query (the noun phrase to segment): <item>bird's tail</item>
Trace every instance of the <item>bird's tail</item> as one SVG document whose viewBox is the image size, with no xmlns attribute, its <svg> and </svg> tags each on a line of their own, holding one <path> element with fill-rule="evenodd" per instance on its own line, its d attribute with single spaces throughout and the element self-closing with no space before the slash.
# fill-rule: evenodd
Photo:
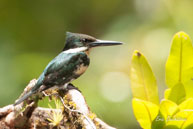
<svg viewBox="0 0 193 129">
<path fill-rule="evenodd" d="M 14 106 L 19 104 L 25 100 L 33 94 L 34 94 L 34 91 L 30 90 L 32 91 L 30 91 L 20 98 L 18 98 L 20 99 L 16 101 L 14 105 Z"/>
</svg>

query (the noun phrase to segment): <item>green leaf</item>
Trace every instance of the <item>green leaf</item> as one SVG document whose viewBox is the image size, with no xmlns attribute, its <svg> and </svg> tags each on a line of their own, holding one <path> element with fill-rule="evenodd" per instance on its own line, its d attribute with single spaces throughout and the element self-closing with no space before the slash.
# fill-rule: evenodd
<svg viewBox="0 0 193 129">
<path fill-rule="evenodd" d="M 150 67 L 147 61 L 143 55 L 140 52 L 136 51 L 135 51 L 132 58 L 130 73 L 131 86 L 133 97 L 136 98 L 152 102 L 152 103 L 159 104 L 158 92 L 157 87 L 156 80 Z"/>
<path fill-rule="evenodd" d="M 186 95 L 184 87 L 182 83 L 180 83 L 176 84 L 173 88 L 172 86 L 170 93 L 168 97 L 169 100 L 171 100 L 176 103 L 179 104 L 184 100 Z"/>
<path fill-rule="evenodd" d="M 166 122 L 164 118 L 164 117 L 160 111 L 159 113 L 154 120 L 153 120 L 151 129 L 163 129 L 164 125 L 165 127 Z"/>
<path fill-rule="evenodd" d="M 185 128 L 186 129 L 193 129 L 193 124 L 190 125 Z"/>
<path fill-rule="evenodd" d="M 189 80 L 192 79 L 193 75 L 193 71 L 192 66 L 193 68 L 193 49 L 191 41 L 189 37 L 186 33 L 182 32 L 178 32 L 178 33 L 174 35 L 171 48 L 170 54 L 166 63 L 166 84 L 171 88 L 176 85 L 176 84 L 181 82 L 183 84 Z"/>
<path fill-rule="evenodd" d="M 177 126 L 173 125 L 169 125 L 164 128 L 165 129 L 179 129 Z"/>
<path fill-rule="evenodd" d="M 151 125 L 153 120 L 155 119 L 159 112 L 159 107 L 155 104 L 151 102 L 138 99 L 134 98 L 132 99 L 132 103 L 134 114 L 137 120 L 140 124 L 142 128 L 147 129 L 151 129 Z"/>
</svg>

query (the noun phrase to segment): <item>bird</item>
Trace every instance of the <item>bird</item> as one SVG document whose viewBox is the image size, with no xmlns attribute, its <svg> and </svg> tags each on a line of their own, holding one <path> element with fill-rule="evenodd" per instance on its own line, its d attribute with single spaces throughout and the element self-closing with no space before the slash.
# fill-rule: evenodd
<svg viewBox="0 0 193 129">
<path fill-rule="evenodd" d="M 25 100 L 33 94 L 44 91 L 50 88 L 56 87 L 61 88 L 59 87 L 64 87 L 66 86 L 74 80 L 81 76 L 86 70 L 90 64 L 90 60 L 89 55 L 91 48 L 93 48 L 101 46 L 107 46 L 120 45 L 124 43 L 120 42 L 114 41 L 101 40 L 97 39 L 92 36 L 87 35 L 78 33 L 66 32 L 66 43 L 61 53 L 60 53 L 52 60 L 47 65 L 42 73 L 37 80 L 36 84 L 32 87 L 30 91 L 28 92 L 22 97 L 17 100 L 14 105 L 18 105 L 19 104 Z"/>
</svg>

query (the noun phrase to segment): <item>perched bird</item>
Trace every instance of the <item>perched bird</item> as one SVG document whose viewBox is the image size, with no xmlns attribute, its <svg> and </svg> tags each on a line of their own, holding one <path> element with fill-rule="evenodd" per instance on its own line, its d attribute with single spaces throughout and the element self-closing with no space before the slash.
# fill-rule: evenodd
<svg viewBox="0 0 193 129">
<path fill-rule="evenodd" d="M 75 33 L 67 32 L 66 35 L 66 43 L 64 48 L 62 52 L 51 61 L 46 67 L 43 72 L 38 79 L 37 82 L 32 89 L 17 101 L 14 105 L 16 105 L 20 103 L 29 97 L 33 94 L 37 92 L 40 92 L 55 86 L 62 87 L 62 86 L 66 86 L 72 81 L 76 79 L 85 72 L 90 63 L 89 54 L 90 49 L 94 47 L 102 46 L 121 45 L 122 43 L 120 42 L 99 40 L 93 37 L 88 35 Z"/>
</svg>

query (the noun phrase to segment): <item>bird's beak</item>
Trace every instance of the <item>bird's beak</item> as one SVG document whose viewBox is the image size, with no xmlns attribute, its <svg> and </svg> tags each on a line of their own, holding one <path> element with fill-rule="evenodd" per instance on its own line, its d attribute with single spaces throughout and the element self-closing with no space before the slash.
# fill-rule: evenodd
<svg viewBox="0 0 193 129">
<path fill-rule="evenodd" d="M 121 42 L 113 41 L 99 40 L 98 39 L 95 41 L 90 43 L 89 46 L 92 47 L 103 46 L 107 46 L 120 45 L 124 43 Z"/>
</svg>

